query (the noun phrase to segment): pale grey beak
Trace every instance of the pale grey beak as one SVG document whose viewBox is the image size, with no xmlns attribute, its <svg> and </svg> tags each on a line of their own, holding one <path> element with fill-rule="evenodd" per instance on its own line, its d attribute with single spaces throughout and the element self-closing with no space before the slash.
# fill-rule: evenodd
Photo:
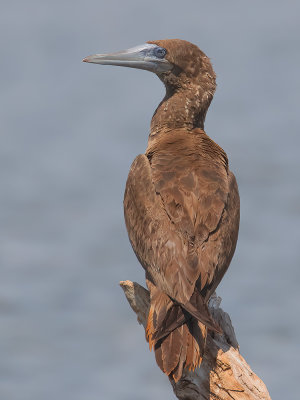
<svg viewBox="0 0 300 400">
<path fill-rule="evenodd" d="M 126 67 L 142 69 L 150 71 L 156 73 L 161 73 L 169 71 L 173 68 L 172 64 L 167 60 L 165 58 L 166 50 L 154 44 L 150 44 L 146 44 L 115 53 L 101 54 L 97 54 L 89 56 L 83 59 L 83 62 L 85 62 L 106 65 L 122 66 Z"/>
</svg>

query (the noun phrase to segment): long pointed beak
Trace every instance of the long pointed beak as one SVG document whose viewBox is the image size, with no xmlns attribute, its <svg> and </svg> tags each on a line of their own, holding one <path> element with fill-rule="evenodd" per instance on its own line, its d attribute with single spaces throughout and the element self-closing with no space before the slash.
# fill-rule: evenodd
<svg viewBox="0 0 300 400">
<path fill-rule="evenodd" d="M 156 50 L 159 46 L 152 44 L 146 44 L 115 53 L 101 54 L 97 54 L 89 56 L 83 59 L 83 62 L 93 63 L 97 64 L 119 66 L 142 69 L 157 73 L 167 72 L 173 68 L 172 64 L 167 60 L 163 56 L 163 58 L 157 56 L 157 52 Z"/>
</svg>

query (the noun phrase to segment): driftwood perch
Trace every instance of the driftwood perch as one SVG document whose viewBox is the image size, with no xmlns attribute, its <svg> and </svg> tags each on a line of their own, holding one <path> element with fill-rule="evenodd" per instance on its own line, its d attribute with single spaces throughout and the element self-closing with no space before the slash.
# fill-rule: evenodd
<svg viewBox="0 0 300 400">
<path fill-rule="evenodd" d="M 205 354 L 201 366 L 194 371 L 184 371 L 182 378 L 176 384 L 172 378 L 170 382 L 177 398 L 181 400 L 266 400 L 271 399 L 265 384 L 254 374 L 249 366 L 240 354 L 238 344 L 229 315 L 220 308 L 221 298 L 215 295 L 210 298 L 209 307 L 211 313 L 216 321 L 222 329 L 224 333 L 221 335 L 209 332 L 207 339 Z M 139 322 L 145 329 L 149 308 L 149 292 L 145 288 L 134 282 L 128 281 L 122 281 L 120 284 L 131 307 L 136 314 Z"/>
</svg>

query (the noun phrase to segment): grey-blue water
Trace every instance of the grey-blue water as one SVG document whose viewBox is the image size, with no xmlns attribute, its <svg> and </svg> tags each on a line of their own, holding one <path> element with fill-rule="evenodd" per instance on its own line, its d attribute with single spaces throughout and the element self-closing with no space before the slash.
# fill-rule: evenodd
<svg viewBox="0 0 300 400">
<path fill-rule="evenodd" d="M 241 229 L 236 253 L 231 266 L 218 290 L 223 299 L 223 306 L 231 315 L 243 355 L 253 369 L 266 383 L 273 400 L 295 400 L 299 398 L 300 272 L 300 176 L 300 113 L 299 109 L 300 93 L 300 3 L 296 1 L 199 1 L 84 0 L 2 0 L 0 16 L 0 110 L 1 132 L 0 157 L 1 191 L 0 258 L 0 400 L 99 400 L 174 399 L 168 380 L 158 369 L 145 341 L 143 329 L 139 326 L 118 285 L 119 280 L 130 279 L 144 283 L 144 275 L 129 245 L 123 220 L 122 199 L 127 173 L 134 157 L 145 150 L 151 115 L 164 93 L 162 85 L 155 75 L 143 71 L 83 64 L 80 59 L 90 54 L 122 49 L 156 39 L 179 37 L 194 42 L 211 57 L 218 77 L 218 89 L 207 118 L 206 132 L 226 150 L 238 180 L 241 198 Z"/>
</svg>

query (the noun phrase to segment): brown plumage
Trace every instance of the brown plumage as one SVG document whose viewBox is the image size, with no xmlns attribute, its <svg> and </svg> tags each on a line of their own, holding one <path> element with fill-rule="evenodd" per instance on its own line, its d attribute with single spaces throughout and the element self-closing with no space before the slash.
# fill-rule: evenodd
<svg viewBox="0 0 300 400">
<path fill-rule="evenodd" d="M 148 145 L 145 154 L 137 156 L 130 169 L 124 197 L 124 211 L 127 230 L 134 252 L 146 272 L 146 281 L 150 293 L 151 303 L 146 333 L 150 348 L 154 348 L 157 363 L 162 370 L 176 381 L 180 379 L 184 368 L 193 370 L 201 364 L 208 329 L 220 331 L 207 310 L 207 302 L 221 280 L 231 261 L 237 241 L 239 221 L 239 197 L 235 176 L 229 171 L 226 153 L 204 133 L 204 119 L 216 88 L 215 77 L 210 61 L 197 46 L 183 40 L 159 40 L 128 51 L 109 55 L 90 56 L 85 61 L 142 68 L 155 72 L 166 86 L 166 96 L 156 110 L 152 119 Z"/>
</svg>

